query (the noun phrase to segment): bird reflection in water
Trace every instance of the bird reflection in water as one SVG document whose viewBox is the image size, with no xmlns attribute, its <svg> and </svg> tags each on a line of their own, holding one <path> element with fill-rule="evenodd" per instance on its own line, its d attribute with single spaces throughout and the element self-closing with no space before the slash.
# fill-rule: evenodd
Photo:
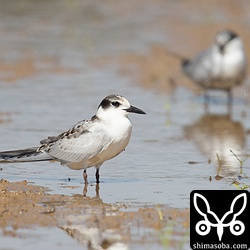
<svg viewBox="0 0 250 250">
<path fill-rule="evenodd" d="M 99 189 L 99 184 L 93 183 L 93 187 L 92 184 L 88 184 L 90 185 L 85 184 L 83 188 L 83 194 L 77 193 L 73 194 L 69 203 L 70 206 L 74 207 L 78 207 L 83 205 L 86 209 L 91 208 L 91 209 L 100 208 L 100 205 L 104 205 L 104 206 L 108 205 L 107 203 L 103 202 L 104 201 L 100 198 Z M 90 188 L 95 188 L 94 194 L 92 193 L 93 189 L 92 191 L 91 189 L 91 194 L 87 195 L 87 187 Z M 79 218 L 81 217 L 79 214 Z"/>
<path fill-rule="evenodd" d="M 96 183 L 95 186 L 95 199 L 100 199 L 100 198 L 99 189 L 100 191 L 99 183 Z M 88 183 L 84 183 L 83 192 L 83 196 L 86 197 L 87 197 L 88 185 Z"/>
<path fill-rule="evenodd" d="M 212 162 L 216 162 L 217 167 L 215 179 L 219 180 L 225 177 L 237 178 L 241 171 L 241 165 L 238 156 L 242 155 L 245 145 L 245 131 L 243 125 L 238 121 L 234 121 L 231 119 L 231 115 L 205 114 L 201 118 L 191 125 L 184 127 L 185 137 L 190 140 L 192 140 L 201 152 L 201 153 L 210 158 Z"/>
</svg>

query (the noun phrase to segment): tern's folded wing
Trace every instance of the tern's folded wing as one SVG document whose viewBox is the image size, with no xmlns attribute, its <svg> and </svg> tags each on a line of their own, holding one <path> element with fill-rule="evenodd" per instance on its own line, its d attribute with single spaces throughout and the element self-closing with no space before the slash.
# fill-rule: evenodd
<svg viewBox="0 0 250 250">
<path fill-rule="evenodd" d="M 198 83 L 202 83 L 208 81 L 210 81 L 213 77 L 214 68 L 213 53 L 212 49 L 208 49 L 200 53 L 190 60 L 187 60 L 183 65 L 183 69 L 188 76 L 194 81 Z"/>
<path fill-rule="evenodd" d="M 97 122 L 87 121 L 80 122 L 71 129 L 64 133 L 63 133 L 56 137 L 51 137 L 47 139 L 49 143 L 42 145 L 40 148 L 41 151 L 46 151 L 49 155 L 58 160 L 64 163 L 68 163 L 79 162 L 83 160 L 91 158 L 97 155 L 101 152 L 111 144 L 112 140 L 105 132 L 103 129 L 103 125 Z"/>
</svg>

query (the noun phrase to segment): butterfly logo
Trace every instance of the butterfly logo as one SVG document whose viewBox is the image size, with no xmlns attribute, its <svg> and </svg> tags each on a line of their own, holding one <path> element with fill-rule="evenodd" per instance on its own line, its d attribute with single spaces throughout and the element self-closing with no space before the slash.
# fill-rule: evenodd
<svg viewBox="0 0 250 250">
<path fill-rule="evenodd" d="M 230 209 L 230 210 L 225 213 L 220 220 L 217 215 L 212 211 L 210 210 L 210 206 L 206 198 L 202 195 L 198 193 L 195 193 L 193 197 L 193 203 L 196 210 L 204 219 L 196 223 L 195 229 L 198 234 L 202 236 L 207 235 L 210 231 L 212 226 L 213 227 L 217 228 L 217 234 L 220 242 L 222 240 L 223 232 L 224 234 L 224 229 L 225 227 L 229 227 L 231 233 L 236 236 L 243 234 L 245 230 L 245 226 L 242 221 L 238 220 L 237 219 L 237 215 L 238 216 L 243 212 L 246 207 L 247 203 L 247 197 L 246 193 L 239 194 L 239 195 L 234 198 L 231 204 Z M 234 211 L 237 210 L 234 205 L 241 199 L 243 199 L 243 204 L 239 211 Z M 199 200 L 205 204 L 206 211 L 204 212 L 200 209 L 197 201 Z M 224 223 L 226 219 L 229 215 L 233 218 L 232 219 L 229 223 Z M 211 222 L 211 219 L 213 219 L 213 222 Z"/>
</svg>

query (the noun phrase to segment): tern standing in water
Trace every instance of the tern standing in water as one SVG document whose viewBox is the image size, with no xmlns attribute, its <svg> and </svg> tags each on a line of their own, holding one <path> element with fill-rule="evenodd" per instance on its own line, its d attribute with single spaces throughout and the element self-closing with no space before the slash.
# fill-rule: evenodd
<svg viewBox="0 0 250 250">
<path fill-rule="evenodd" d="M 62 165 L 66 165 L 70 168 L 78 170 L 83 169 L 83 176 L 86 184 L 87 182 L 87 168 L 95 166 L 96 170 L 96 182 L 99 183 L 99 169 L 104 162 L 120 154 L 127 146 L 131 137 L 132 125 L 128 117 L 129 112 L 130 113 L 146 114 L 140 109 L 133 106 L 122 96 L 112 94 L 103 99 L 99 106 L 96 114 L 90 120 L 83 120 L 67 131 L 55 136 L 42 140 L 40 146 L 25 149 L 0 152 L 0 163 L 19 162 L 29 162 L 54 160 L 59 161 Z"/>
<path fill-rule="evenodd" d="M 222 30 L 216 34 L 213 46 L 202 52 L 201 52 L 191 59 L 184 59 L 182 62 L 182 68 L 186 75 L 193 81 L 206 90 L 225 90 L 228 94 L 228 101 L 230 104 L 232 97 L 232 88 L 242 83 L 246 76 L 247 68 L 247 57 L 244 48 L 243 44 L 240 38 L 235 32 L 228 30 Z"/>
</svg>

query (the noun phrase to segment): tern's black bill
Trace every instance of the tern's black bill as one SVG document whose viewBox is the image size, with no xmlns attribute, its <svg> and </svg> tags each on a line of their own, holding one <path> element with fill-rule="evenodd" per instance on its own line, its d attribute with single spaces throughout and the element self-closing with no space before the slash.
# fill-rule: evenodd
<svg viewBox="0 0 250 250">
<path fill-rule="evenodd" d="M 128 111 L 126 112 L 134 113 L 143 114 L 147 114 L 145 112 L 138 108 L 133 106 L 130 106 L 130 108 L 124 110 Z"/>
</svg>

